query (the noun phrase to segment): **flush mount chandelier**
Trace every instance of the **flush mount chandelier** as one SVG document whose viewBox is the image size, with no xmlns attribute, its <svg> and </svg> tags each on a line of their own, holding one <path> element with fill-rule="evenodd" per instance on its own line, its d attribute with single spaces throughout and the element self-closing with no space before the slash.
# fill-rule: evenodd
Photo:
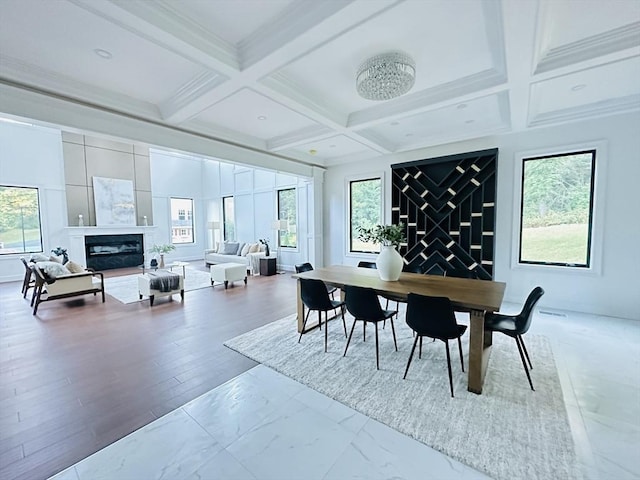
<svg viewBox="0 0 640 480">
<path fill-rule="evenodd" d="M 375 56 L 365 61 L 358 70 L 356 79 L 357 91 L 361 97 L 371 100 L 388 100 L 407 93 L 413 86 L 415 81 L 415 63 L 409 55 L 401 52 L 391 52 Z"/>
</svg>

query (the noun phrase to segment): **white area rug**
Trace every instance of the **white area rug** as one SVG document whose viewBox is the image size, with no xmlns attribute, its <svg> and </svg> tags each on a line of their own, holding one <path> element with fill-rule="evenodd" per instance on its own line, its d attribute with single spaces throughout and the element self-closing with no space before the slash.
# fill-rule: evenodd
<svg viewBox="0 0 640 480">
<path fill-rule="evenodd" d="M 549 341 L 545 336 L 525 335 L 525 341 L 533 363 L 532 378 L 536 392 L 530 390 L 514 341 L 501 334 L 494 334 L 494 344 L 482 396 L 466 391 L 467 375 L 461 371 L 456 341 L 450 343 L 455 398 L 450 397 L 444 343 L 424 340 L 422 359 L 418 359 L 417 347 L 406 381 L 402 378 L 414 338 L 401 315 L 396 325 L 399 352 L 395 352 L 388 322 L 385 330 L 380 329 L 380 371 L 375 368 L 374 326 L 368 325 L 366 344 L 362 340 L 362 325 L 358 322 L 346 357 L 342 356 L 346 342 L 341 321 L 330 321 L 328 353 L 324 353 L 324 333 L 316 330 L 304 335 L 299 345 L 294 314 L 230 340 L 225 345 L 419 441 L 497 479 L 581 479 L 582 475 L 579 469 L 558 376 Z M 466 366 L 468 362 L 468 345 L 463 343 Z M 347 316 L 347 330 L 351 328 L 352 318 Z M 462 339 L 468 342 L 468 331 Z"/>
<path fill-rule="evenodd" d="M 137 279 L 140 274 L 135 274 L 119 277 L 105 278 L 105 293 L 115 298 L 121 302 L 126 304 L 140 301 L 138 290 L 138 281 Z M 208 272 L 187 268 L 185 272 L 184 286 L 186 291 L 199 289 L 211 286 L 210 275 Z"/>
</svg>

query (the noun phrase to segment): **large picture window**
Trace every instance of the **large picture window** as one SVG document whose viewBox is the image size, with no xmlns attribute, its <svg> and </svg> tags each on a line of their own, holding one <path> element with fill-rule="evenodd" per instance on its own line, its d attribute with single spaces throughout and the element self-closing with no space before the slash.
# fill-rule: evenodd
<svg viewBox="0 0 640 480">
<path fill-rule="evenodd" d="M 223 239 L 226 241 L 231 241 L 235 240 L 235 225 L 234 198 L 231 196 L 227 197 L 223 197 Z"/>
<path fill-rule="evenodd" d="M 297 247 L 297 225 L 296 202 L 296 188 L 291 188 L 289 189 L 278 190 L 277 195 L 278 199 L 277 204 L 277 211 L 278 219 L 286 221 L 286 230 L 280 229 L 278 233 L 278 243 L 280 247 L 284 247 L 293 248 Z"/>
<path fill-rule="evenodd" d="M 39 252 L 43 251 L 41 230 L 38 188 L 0 186 L 0 254 L 14 254 Z"/>
<path fill-rule="evenodd" d="M 179 244 L 194 243 L 193 210 L 193 200 L 188 198 L 170 198 L 171 208 L 171 216 L 172 244 Z"/>
<path fill-rule="evenodd" d="M 524 158 L 522 166 L 519 263 L 590 268 L 591 264 L 591 254 L 596 150 L 587 150 L 553 155 Z"/>
<path fill-rule="evenodd" d="M 366 179 L 349 181 L 349 251 L 356 253 L 376 253 L 380 251 L 380 246 L 370 242 L 364 242 L 358 239 L 358 227 L 369 228 L 375 225 L 382 223 L 382 179 L 379 177 Z"/>
</svg>

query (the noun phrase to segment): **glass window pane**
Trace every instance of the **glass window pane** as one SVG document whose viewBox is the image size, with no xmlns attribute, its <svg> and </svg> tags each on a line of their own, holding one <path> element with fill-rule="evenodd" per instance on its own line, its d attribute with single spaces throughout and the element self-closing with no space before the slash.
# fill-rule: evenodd
<svg viewBox="0 0 640 480">
<path fill-rule="evenodd" d="M 223 197 L 223 239 L 226 241 L 231 241 L 235 240 L 235 224 L 234 220 L 235 216 L 234 209 L 234 197 Z"/>
<path fill-rule="evenodd" d="M 595 151 L 589 151 L 523 159 L 523 168 L 521 210 L 520 263 L 532 263 L 588 267 L 590 262 L 591 227 L 593 200 L 593 187 L 595 160 Z"/>
<path fill-rule="evenodd" d="M 295 187 L 290 189 L 282 190 L 278 190 L 278 219 L 286 221 L 286 229 L 279 231 L 278 237 L 279 246 L 294 248 L 297 246 L 297 225 L 296 202 L 296 191 Z"/>
<path fill-rule="evenodd" d="M 365 180 L 351 181 L 350 184 L 350 252 L 380 252 L 380 246 L 369 242 L 364 242 L 358 239 L 358 227 L 369 228 L 382 223 L 382 212 L 381 208 L 382 200 L 382 182 L 381 178 L 374 178 Z"/>
<path fill-rule="evenodd" d="M 0 254 L 32 253 L 43 252 L 38 193 L 38 188 L 0 186 Z"/>
<path fill-rule="evenodd" d="M 170 198 L 171 208 L 172 243 L 177 244 L 194 243 L 193 213 L 193 200 L 185 198 Z"/>
</svg>

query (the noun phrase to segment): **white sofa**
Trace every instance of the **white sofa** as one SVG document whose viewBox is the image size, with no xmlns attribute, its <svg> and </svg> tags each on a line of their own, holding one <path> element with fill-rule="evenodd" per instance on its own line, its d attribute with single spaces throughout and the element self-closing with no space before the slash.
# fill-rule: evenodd
<svg viewBox="0 0 640 480">
<path fill-rule="evenodd" d="M 236 263 L 246 265 L 248 270 L 251 274 L 255 274 L 259 272 L 259 259 L 266 257 L 264 245 L 260 244 L 260 252 L 249 253 L 245 256 L 216 253 L 218 249 L 213 249 L 205 250 L 204 255 L 206 265 L 228 263 Z"/>
</svg>

